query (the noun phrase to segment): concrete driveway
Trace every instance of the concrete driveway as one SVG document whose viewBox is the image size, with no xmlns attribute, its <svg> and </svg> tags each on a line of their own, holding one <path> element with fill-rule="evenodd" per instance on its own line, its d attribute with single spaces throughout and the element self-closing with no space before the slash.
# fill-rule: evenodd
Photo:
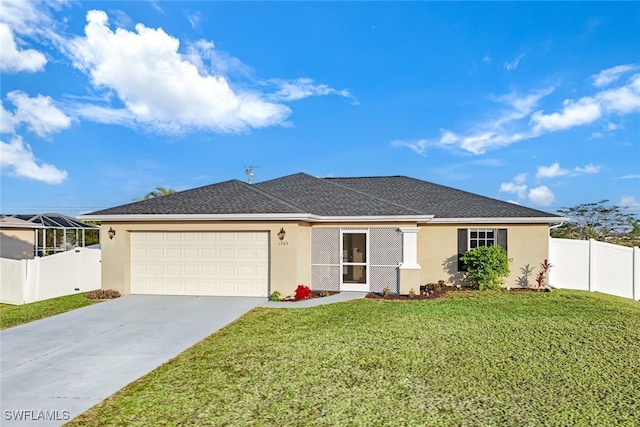
<svg viewBox="0 0 640 427">
<path fill-rule="evenodd" d="M 1 362 L 1 383 L 0 424 L 4 426 L 55 426 L 63 424 L 138 378 L 152 370 L 265 301 L 265 298 L 157 296 L 132 295 L 94 305 L 9 329 L 0 332 Z"/>
</svg>

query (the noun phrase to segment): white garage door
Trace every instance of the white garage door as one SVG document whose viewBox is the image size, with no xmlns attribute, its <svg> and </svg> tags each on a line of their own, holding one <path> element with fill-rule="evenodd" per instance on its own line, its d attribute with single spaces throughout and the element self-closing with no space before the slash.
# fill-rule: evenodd
<svg viewBox="0 0 640 427">
<path fill-rule="evenodd" d="M 218 296 L 268 296 L 268 274 L 269 268 L 268 233 L 264 232 L 131 232 L 131 294 L 195 295 Z"/>
</svg>

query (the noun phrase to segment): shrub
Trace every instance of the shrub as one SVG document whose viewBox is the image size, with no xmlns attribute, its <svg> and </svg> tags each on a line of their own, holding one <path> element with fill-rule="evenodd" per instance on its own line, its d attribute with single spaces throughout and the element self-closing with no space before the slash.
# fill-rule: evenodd
<svg viewBox="0 0 640 427">
<path fill-rule="evenodd" d="M 281 293 L 277 291 L 273 291 L 269 297 L 269 300 L 272 301 L 280 301 L 282 298 Z"/>
<path fill-rule="evenodd" d="M 547 278 L 550 269 L 553 265 L 549 263 L 547 259 L 545 259 L 540 265 L 540 270 L 537 275 L 536 278 L 537 288 L 540 289 L 544 287 L 545 287 L 545 282 Z"/>
<path fill-rule="evenodd" d="M 467 277 L 470 281 L 473 288 L 481 290 L 499 289 L 510 272 L 509 264 L 512 260 L 507 255 L 506 251 L 500 247 L 496 246 L 486 247 L 484 246 L 475 248 L 463 254 L 461 258 L 467 270 Z"/>
<path fill-rule="evenodd" d="M 98 300 L 103 300 L 119 298 L 121 295 L 119 291 L 111 289 L 99 289 L 91 291 L 87 294 L 87 299 Z"/>
<path fill-rule="evenodd" d="M 412 297 L 412 299 L 416 297 L 416 293 L 413 287 L 409 290 L 409 294 L 408 294 L 411 299 Z"/>
<path fill-rule="evenodd" d="M 382 296 L 385 297 L 389 296 L 390 292 L 390 288 L 389 287 L 385 287 L 382 292 Z"/>
<path fill-rule="evenodd" d="M 296 289 L 295 292 L 295 299 L 298 300 L 302 300 L 309 299 L 312 293 L 311 289 L 308 286 L 300 284 Z"/>
<path fill-rule="evenodd" d="M 321 291 L 317 294 L 321 297 L 326 297 L 331 295 L 329 291 Z"/>
<path fill-rule="evenodd" d="M 438 283 L 427 283 L 424 287 L 425 290 L 431 292 L 441 289 L 443 286 L 443 284 L 439 283 L 443 281 L 441 281 L 436 282 Z"/>
</svg>

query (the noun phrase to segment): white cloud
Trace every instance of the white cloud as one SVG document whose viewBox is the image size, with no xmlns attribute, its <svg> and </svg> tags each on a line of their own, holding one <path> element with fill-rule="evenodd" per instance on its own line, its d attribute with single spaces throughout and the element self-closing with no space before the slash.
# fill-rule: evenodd
<svg viewBox="0 0 640 427">
<path fill-rule="evenodd" d="M 21 0 L 0 0 L 0 9 L 2 9 L 2 14 L 0 14 L 0 21 L 6 24 L 15 32 L 19 34 L 25 34 L 30 35 L 42 30 L 37 24 L 41 24 L 49 20 L 41 4 L 37 2 Z"/>
<path fill-rule="evenodd" d="M 93 10 L 87 13 L 86 37 L 73 39 L 68 47 L 76 67 L 88 73 L 95 87 L 114 91 L 124 104 L 132 119 L 132 125 L 141 124 L 158 131 L 179 132 L 197 128 L 220 132 L 237 132 L 249 129 L 283 124 L 292 111 L 287 106 L 265 100 L 259 93 L 244 91 L 234 91 L 224 77 L 207 74 L 202 76 L 194 64 L 184 59 L 178 51 L 180 41 L 159 29 L 152 29 L 138 23 L 135 33 L 120 28 L 113 32 L 108 26 L 108 18 L 105 12 Z"/>
<path fill-rule="evenodd" d="M 485 54 L 482 59 L 482 63 L 483 62 L 488 64 L 492 62 L 492 61 L 491 57 L 487 54 Z"/>
<path fill-rule="evenodd" d="M 640 207 L 640 201 L 633 196 L 621 196 L 620 199 L 619 205 L 625 207 L 636 207 L 634 208 Z"/>
<path fill-rule="evenodd" d="M 640 207 L 640 201 L 639 201 L 633 196 L 629 195 L 625 195 L 620 198 L 620 200 L 618 204 L 619 205 L 623 207 L 636 208 Z"/>
<path fill-rule="evenodd" d="M 614 113 L 627 114 L 640 111 L 640 74 L 637 74 L 632 77 L 627 85 L 617 88 L 608 89 L 597 94 L 596 98 L 605 110 Z"/>
<path fill-rule="evenodd" d="M 640 174 L 632 174 L 628 175 L 625 175 L 618 178 L 619 179 L 640 179 Z"/>
<path fill-rule="evenodd" d="M 2 102 L 0 99 L 0 134 L 7 133 L 14 133 L 15 123 L 14 117 L 9 111 L 5 110 Z"/>
<path fill-rule="evenodd" d="M 590 123 L 601 117 L 602 112 L 599 103 L 593 98 L 587 96 L 576 101 L 564 100 L 562 112 L 545 115 L 542 111 L 535 112 L 531 117 L 531 122 L 535 131 L 539 133 L 556 131 L 570 128 L 576 126 Z"/>
<path fill-rule="evenodd" d="M 520 62 L 524 57 L 526 55 L 522 54 L 517 56 L 514 60 L 510 61 L 505 61 L 504 64 L 504 68 L 508 71 L 516 70 Z"/>
<path fill-rule="evenodd" d="M 601 168 L 601 166 L 590 164 L 588 164 L 583 167 L 575 167 L 574 170 L 576 173 L 583 174 L 594 174 L 600 172 Z"/>
<path fill-rule="evenodd" d="M 59 184 L 67 178 L 67 172 L 59 169 L 52 165 L 42 162 L 35 158 L 30 146 L 22 140 L 21 136 L 14 136 L 9 143 L 0 140 L 0 169 L 4 172 L 14 176 L 27 178 L 52 184 Z"/>
<path fill-rule="evenodd" d="M 500 190 L 501 192 L 512 193 L 517 194 L 520 199 L 526 197 L 526 192 L 528 187 L 525 183 L 527 178 L 527 173 L 520 173 L 513 178 L 512 182 L 505 183 L 501 183 Z"/>
<path fill-rule="evenodd" d="M 188 11 L 187 10 L 186 15 L 187 19 L 193 30 L 199 30 L 201 24 L 202 16 L 201 12 L 194 12 L 192 13 Z"/>
<path fill-rule="evenodd" d="M 529 115 L 541 99 L 555 91 L 553 86 L 524 95 L 514 92 L 498 97 L 489 97 L 494 101 L 508 106 L 494 118 L 483 120 L 477 125 L 462 135 L 446 129 L 440 129 L 440 138 L 434 139 L 421 139 L 417 141 L 394 140 L 391 144 L 396 147 L 408 147 L 422 155 L 429 146 L 444 148 L 448 147 L 452 148 L 457 147 L 474 154 L 482 154 L 491 149 L 505 146 L 532 137 L 531 131 L 522 132 L 514 131 L 513 126 L 519 120 Z"/>
<path fill-rule="evenodd" d="M 20 50 L 17 45 L 13 34 L 9 26 L 4 23 L 0 23 L 0 71 L 11 73 L 15 73 L 23 71 L 32 72 L 42 71 L 47 61 L 46 57 L 42 53 L 32 49 L 26 49 Z"/>
<path fill-rule="evenodd" d="M 2 120 L 2 130 L 13 131 L 13 129 L 21 123 L 26 123 L 29 129 L 41 137 L 45 137 L 51 134 L 65 129 L 71 126 L 73 120 L 56 107 L 50 97 L 39 95 L 33 99 L 21 91 L 12 91 L 7 94 L 7 98 L 13 103 L 16 108 L 13 114 L 3 109 L 2 113 L 4 117 Z"/>
<path fill-rule="evenodd" d="M 279 87 L 277 92 L 270 96 L 272 99 L 280 101 L 294 101 L 306 98 L 312 96 L 337 95 L 347 98 L 352 99 L 355 104 L 359 103 L 351 94 L 347 89 L 337 90 L 323 84 L 315 84 L 312 78 L 300 78 L 292 81 L 278 80 L 272 80 L 272 83 Z"/>
<path fill-rule="evenodd" d="M 519 184 L 511 182 L 507 183 L 501 183 L 500 190 L 502 192 L 519 194 L 517 195 L 522 198 L 525 197 L 527 189 L 528 188 L 526 184 Z"/>
<path fill-rule="evenodd" d="M 521 173 L 517 175 L 516 175 L 513 180 L 516 183 L 521 184 L 525 182 L 527 178 L 528 174 L 526 173 Z"/>
<path fill-rule="evenodd" d="M 539 166 L 537 170 L 536 179 L 553 178 L 570 175 L 593 174 L 597 173 L 601 170 L 601 166 L 596 165 L 592 164 L 588 164 L 583 167 L 576 166 L 572 171 L 561 167 L 557 161 L 548 166 Z"/>
<path fill-rule="evenodd" d="M 603 87 L 608 85 L 618 80 L 622 75 L 631 71 L 634 71 L 640 68 L 637 64 L 628 64 L 626 65 L 621 65 L 615 66 L 611 68 L 603 70 L 600 73 L 592 75 L 591 78 L 593 81 L 593 85 L 597 87 Z"/>
<path fill-rule="evenodd" d="M 555 197 L 554 193 L 546 186 L 538 186 L 540 187 L 533 188 L 529 191 L 528 196 L 531 201 L 536 204 L 543 206 L 547 206 L 551 205 L 554 201 Z"/>
<path fill-rule="evenodd" d="M 640 73 L 633 75 L 620 86 L 600 91 L 590 96 L 564 100 L 561 110 L 547 114 L 542 110 L 534 111 L 542 99 L 553 92 L 555 88 L 551 87 L 524 95 L 515 92 L 502 96 L 493 96 L 488 99 L 507 105 L 507 108 L 497 112 L 494 117 L 483 117 L 477 120 L 475 125 L 470 126 L 466 131 L 459 132 L 440 128 L 440 138 L 424 138 L 406 141 L 394 140 L 391 145 L 398 147 L 408 147 L 420 154 L 424 153 L 428 147 L 451 148 L 458 148 L 473 154 L 483 154 L 489 150 L 504 147 L 517 142 L 538 137 L 544 134 L 591 124 L 600 119 L 607 119 L 604 129 L 611 132 L 619 127 L 611 121 L 613 115 L 620 116 L 640 112 Z M 596 138 L 603 136 L 602 132 L 592 132 L 591 137 Z"/>
<path fill-rule="evenodd" d="M 557 161 L 549 166 L 539 166 L 535 177 L 539 179 L 544 178 L 553 178 L 561 176 L 568 175 L 569 171 L 566 169 L 561 168 Z"/>
<path fill-rule="evenodd" d="M 566 99 L 563 103 L 563 108 L 561 112 L 545 114 L 541 111 L 535 112 L 531 117 L 531 123 L 536 133 L 549 132 L 567 129 L 577 126 L 589 124 L 601 118 L 605 113 L 614 114 L 627 114 L 640 111 L 640 74 L 635 74 L 625 86 L 604 90 L 591 97 L 584 97 L 575 101 Z"/>
</svg>

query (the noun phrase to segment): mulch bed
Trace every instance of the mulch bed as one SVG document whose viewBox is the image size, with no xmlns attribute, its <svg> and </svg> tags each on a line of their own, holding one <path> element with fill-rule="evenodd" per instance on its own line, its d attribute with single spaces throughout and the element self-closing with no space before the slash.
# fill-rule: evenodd
<svg viewBox="0 0 640 427">
<path fill-rule="evenodd" d="M 306 299 L 311 299 L 322 298 L 326 296 L 334 295 L 340 293 L 336 291 L 312 291 L 311 296 Z M 289 299 L 284 299 L 284 298 L 279 301 L 284 302 L 296 302 L 297 300 L 293 299 L 295 298 Z"/>
<path fill-rule="evenodd" d="M 446 297 L 447 294 L 451 292 L 466 292 L 472 291 L 471 289 L 464 287 L 459 288 L 454 286 L 447 286 L 428 293 L 422 292 L 421 294 L 417 294 L 412 297 L 408 295 L 400 294 L 391 294 L 384 296 L 380 293 L 375 293 L 371 292 L 366 295 L 366 298 L 370 299 L 387 300 L 428 300 Z M 551 292 L 551 289 L 519 288 L 511 288 L 508 292 L 516 291 L 525 292 Z M 506 288 L 504 292 L 507 292 Z"/>
</svg>

